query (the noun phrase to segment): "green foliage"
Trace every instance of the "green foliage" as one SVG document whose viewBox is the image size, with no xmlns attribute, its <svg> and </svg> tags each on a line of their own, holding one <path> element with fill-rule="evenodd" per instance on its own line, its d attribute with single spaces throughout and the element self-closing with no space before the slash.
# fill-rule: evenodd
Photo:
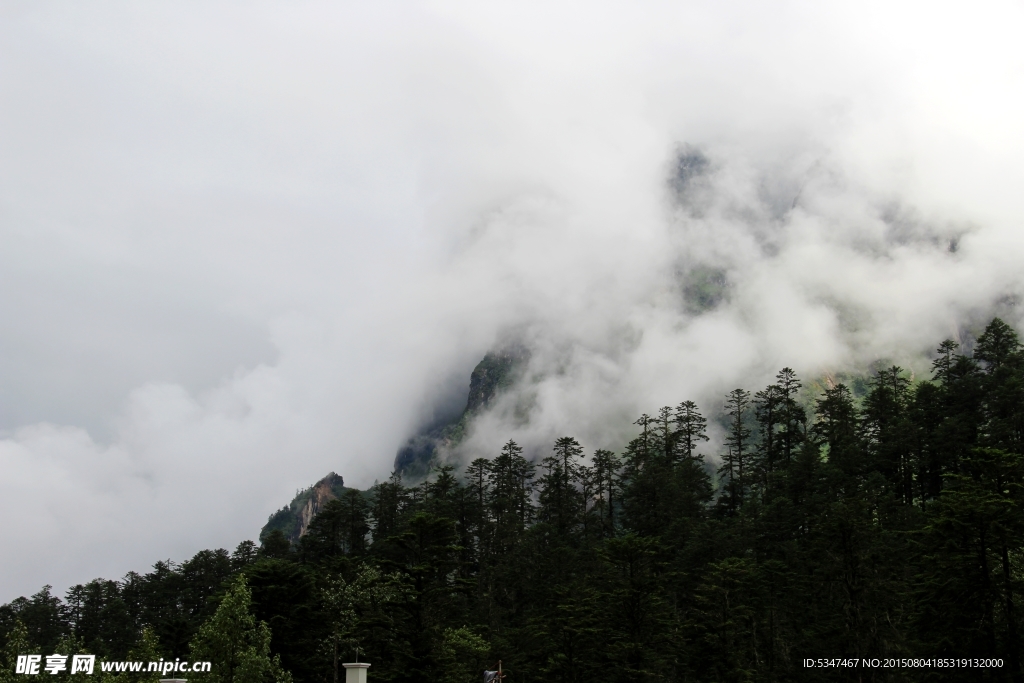
<svg viewBox="0 0 1024 683">
<path fill-rule="evenodd" d="M 151 627 L 145 626 L 142 630 L 139 640 L 135 647 L 130 650 L 124 659 L 128 661 L 153 662 L 163 659 L 158 638 Z M 125 672 L 114 676 L 116 683 L 158 683 L 162 674 L 147 671 L 138 672 Z"/>
<path fill-rule="evenodd" d="M 212 670 L 208 673 L 190 674 L 199 683 L 291 683 L 291 676 L 280 667 L 279 657 L 270 655 L 270 630 L 266 623 L 255 619 L 251 611 L 251 593 L 244 577 L 240 575 L 235 578 L 213 616 L 200 627 L 190 646 L 191 661 L 212 661 Z"/>
<path fill-rule="evenodd" d="M 371 565 L 362 565 L 351 580 L 347 581 L 343 576 L 331 576 L 321 590 L 321 598 L 324 610 L 326 628 L 319 643 L 320 652 L 330 658 L 334 679 L 345 674 L 338 668 L 341 658 L 361 652 L 373 656 L 378 653 L 381 644 L 377 639 L 381 633 L 395 630 L 394 610 L 408 601 L 413 591 L 401 573 L 395 572 L 388 574 Z M 389 670 L 387 661 L 378 661 L 375 678 L 400 677 L 399 671 Z M 398 652 L 391 651 L 392 659 Z"/>
<path fill-rule="evenodd" d="M 15 673 L 18 655 L 38 654 L 29 642 L 28 630 L 20 620 L 16 620 L 6 635 L 6 642 L 0 655 L 0 683 L 16 683 L 20 677 Z"/>
<path fill-rule="evenodd" d="M 71 674 L 73 656 L 93 654 L 87 649 L 81 639 L 72 634 L 68 634 L 61 638 L 53 650 L 53 654 L 63 655 L 67 657 L 66 662 L 66 668 L 62 671 L 55 674 L 48 674 L 47 679 L 61 683 L 70 683 L 80 678 L 81 674 Z M 94 672 L 91 678 L 99 683 L 110 683 L 114 676 L 101 670 L 98 662 L 101 658 L 97 657 L 97 662 L 94 668 Z M 51 654 L 48 650 L 45 654 Z"/>
<path fill-rule="evenodd" d="M 480 677 L 480 673 L 488 664 L 489 642 L 469 628 L 465 627 L 453 628 L 449 627 L 444 629 L 438 649 L 438 680 L 444 683 L 476 683 Z"/>
</svg>

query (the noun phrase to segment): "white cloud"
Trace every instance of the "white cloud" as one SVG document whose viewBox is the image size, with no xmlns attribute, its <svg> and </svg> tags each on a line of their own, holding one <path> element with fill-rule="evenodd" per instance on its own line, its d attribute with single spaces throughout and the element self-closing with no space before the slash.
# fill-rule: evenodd
<svg viewBox="0 0 1024 683">
<path fill-rule="evenodd" d="M 638 412 L 692 397 L 707 404 L 738 383 L 766 381 L 784 364 L 807 376 L 888 357 L 904 363 L 995 309 L 1001 298 L 1021 295 L 1022 66 L 1021 9 L 1007 2 L 963 7 L 939 4 L 589 3 L 260 4 L 220 2 L 83 5 L 6 3 L 0 29 L 0 288 L 0 478 L 1 542 L 23 551 L 0 564 L 1 601 L 51 583 L 59 587 L 253 537 L 269 512 L 332 468 L 360 487 L 386 475 L 397 446 L 440 403 L 451 400 L 481 354 L 510 328 L 534 344 L 531 423 L 523 427 L 500 405 L 470 443 L 491 451 L 511 435 L 538 448 L 556 434 L 575 433 L 590 447 L 616 444 Z M 730 288 L 718 309 L 695 317 L 682 302 L 680 279 L 697 263 L 724 274 Z M 682 144 L 701 150 L 710 170 L 687 191 L 688 209 L 673 205 L 666 179 Z"/>
</svg>

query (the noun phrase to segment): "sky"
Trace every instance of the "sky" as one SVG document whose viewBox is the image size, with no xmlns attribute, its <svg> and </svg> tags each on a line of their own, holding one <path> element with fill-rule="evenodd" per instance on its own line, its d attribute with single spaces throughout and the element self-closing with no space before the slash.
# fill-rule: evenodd
<svg viewBox="0 0 1024 683">
<path fill-rule="evenodd" d="M 700 2 L 43 2 L 15 0 L 0 5 L 0 542 L 0 600 L 146 569 L 155 562 L 255 538 L 268 515 L 332 469 L 358 488 L 388 477 L 396 450 L 415 430 L 464 403 L 470 371 L 487 350 L 518 339 L 533 351 L 525 381 L 479 420 L 461 455 L 492 455 L 511 437 L 539 453 L 559 435 L 576 435 L 587 449 L 621 447 L 637 415 L 691 398 L 712 415 L 732 387 L 760 388 L 785 365 L 809 380 L 893 362 L 924 374 L 929 352 L 945 337 L 966 341 L 994 314 L 1022 330 L 1018 301 L 1024 293 L 1024 46 L 1021 2 L 942 3 Z M 709 276 L 721 287 L 713 306 L 697 309 L 686 294 Z"/>
</svg>

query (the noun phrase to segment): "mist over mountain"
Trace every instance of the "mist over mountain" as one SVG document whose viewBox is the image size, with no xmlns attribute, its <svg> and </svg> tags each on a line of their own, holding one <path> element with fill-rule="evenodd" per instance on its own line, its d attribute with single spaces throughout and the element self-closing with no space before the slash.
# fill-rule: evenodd
<svg viewBox="0 0 1024 683">
<path fill-rule="evenodd" d="M 893 363 L 923 373 L 937 338 L 969 341 L 994 314 L 1021 330 L 1023 234 L 1020 7 L 998 2 L 967 16 L 954 6 L 876 3 L 847 8 L 739 3 L 654 4 L 644 10 L 618 3 L 484 7 L 469 3 L 359 6 L 211 3 L 83 6 L 15 2 L 0 11 L 0 214 L 0 349 L 0 496 L 1 542 L 20 553 L 0 566 L 0 602 L 37 589 L 41 579 L 60 587 L 255 537 L 269 512 L 331 470 L 360 490 L 388 476 L 401 449 L 464 414 L 469 376 L 485 354 L 513 341 L 528 351 L 517 379 L 479 408 L 447 457 L 459 462 L 493 453 L 511 437 L 535 455 L 569 430 L 586 449 L 622 447 L 639 413 L 691 399 L 712 415 L 739 383 L 766 384 L 786 364 L 808 379 Z"/>
</svg>

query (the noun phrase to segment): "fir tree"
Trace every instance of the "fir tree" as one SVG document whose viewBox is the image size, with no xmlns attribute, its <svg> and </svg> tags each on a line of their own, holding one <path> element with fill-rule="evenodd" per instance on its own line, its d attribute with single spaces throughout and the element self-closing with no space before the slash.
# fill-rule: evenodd
<svg viewBox="0 0 1024 683">
<path fill-rule="evenodd" d="M 575 439 L 570 437 L 561 437 L 555 443 L 552 456 L 546 457 L 541 463 L 546 472 L 540 481 L 539 509 L 538 514 L 540 519 L 553 525 L 557 534 L 565 536 L 580 519 L 584 505 L 577 487 L 581 480 L 580 464 L 576 461 L 582 456 L 583 449 Z"/>
<path fill-rule="evenodd" d="M 678 452 L 679 457 L 685 460 L 692 460 L 696 458 L 696 449 L 699 442 L 710 440 L 706 433 L 707 421 L 699 412 L 696 404 L 692 401 L 684 401 L 677 406 L 674 415 L 674 423 L 676 427 L 674 438 L 678 446 L 673 450 Z"/>
<path fill-rule="evenodd" d="M 908 412 L 911 396 L 909 379 L 904 374 L 903 369 L 896 365 L 877 372 L 871 383 L 871 389 L 865 399 L 863 426 L 868 448 L 876 468 L 889 479 L 899 499 L 906 504 L 912 504 L 914 492 L 913 482 L 914 464 L 911 459 L 913 451 Z"/>
<path fill-rule="evenodd" d="M 840 383 L 826 390 L 823 396 L 816 401 L 817 421 L 810 431 L 827 446 L 828 461 L 848 478 L 858 474 L 861 467 L 860 458 L 862 445 L 859 438 L 859 416 L 850 391 L 845 385 Z"/>
<path fill-rule="evenodd" d="M 596 496 L 594 510 L 601 520 L 601 536 L 609 536 L 614 534 L 615 526 L 615 507 L 618 501 L 620 461 L 617 455 L 610 450 L 597 449 L 592 457 Z"/>
<path fill-rule="evenodd" d="M 719 470 L 719 475 L 727 479 L 725 500 L 730 511 L 734 513 L 743 505 L 749 484 L 750 465 L 748 461 L 748 453 L 751 430 L 746 427 L 746 419 L 750 404 L 750 392 L 737 388 L 727 394 L 726 413 L 729 418 L 729 429 L 725 441 L 728 453 L 723 457 L 723 463 Z"/>
</svg>

